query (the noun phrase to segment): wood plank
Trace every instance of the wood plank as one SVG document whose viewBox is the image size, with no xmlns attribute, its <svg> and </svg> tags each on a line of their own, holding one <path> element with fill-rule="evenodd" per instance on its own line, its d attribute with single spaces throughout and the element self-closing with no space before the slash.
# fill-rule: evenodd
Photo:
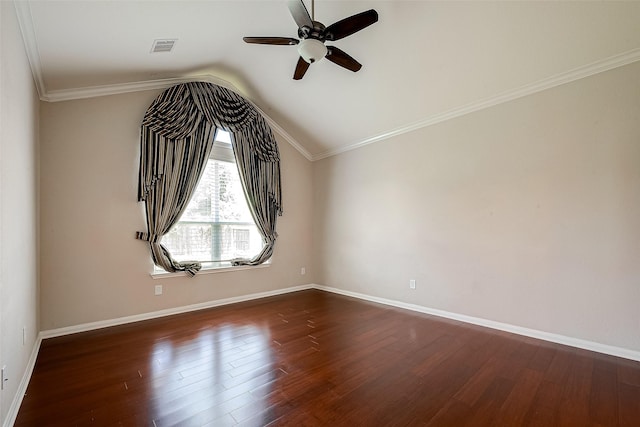
<svg viewBox="0 0 640 427">
<path fill-rule="evenodd" d="M 602 425 L 607 423 L 618 422 L 618 398 L 617 377 L 614 363 L 605 364 L 599 362 L 594 368 L 591 382 L 592 384 L 589 399 L 589 408 L 590 418 L 596 423 Z"/>
<path fill-rule="evenodd" d="M 15 426 L 217 426 L 422 426 L 504 425 L 509 426 L 637 426 L 640 418 L 640 363 L 389 307 L 315 290 L 311 290 L 52 339 L 44 340 Z"/>
<path fill-rule="evenodd" d="M 528 411 L 531 406 L 542 380 L 543 376 L 541 372 L 527 368 L 522 371 L 516 380 L 512 389 L 497 412 L 494 422 L 494 425 L 514 426 L 523 425 L 525 419 Z"/>
<path fill-rule="evenodd" d="M 628 383 L 619 383 L 619 398 L 618 402 L 619 406 L 619 425 L 622 427 L 629 427 L 638 426 L 640 421 L 640 387 L 627 384 Z"/>
</svg>

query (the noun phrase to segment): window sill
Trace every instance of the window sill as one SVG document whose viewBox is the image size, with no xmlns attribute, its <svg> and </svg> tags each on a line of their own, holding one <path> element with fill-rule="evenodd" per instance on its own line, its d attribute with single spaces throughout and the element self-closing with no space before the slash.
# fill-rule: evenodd
<svg viewBox="0 0 640 427">
<path fill-rule="evenodd" d="M 267 268 L 271 266 L 271 262 L 269 261 L 262 264 L 253 266 L 235 266 L 227 265 L 229 266 L 209 267 L 204 267 L 198 272 L 196 276 L 209 274 L 230 272 L 254 269 L 261 268 Z M 187 272 L 176 272 L 174 273 L 155 271 L 149 274 L 154 279 L 162 279 L 176 277 L 188 276 Z"/>
</svg>

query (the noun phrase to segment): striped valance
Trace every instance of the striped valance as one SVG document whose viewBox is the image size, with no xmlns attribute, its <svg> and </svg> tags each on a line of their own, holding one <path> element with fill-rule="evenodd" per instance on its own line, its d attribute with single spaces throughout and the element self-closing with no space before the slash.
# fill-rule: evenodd
<svg viewBox="0 0 640 427">
<path fill-rule="evenodd" d="M 154 100 L 143 118 L 141 139 L 147 160 L 145 168 L 140 170 L 138 200 L 143 201 L 150 187 L 163 169 L 163 159 L 157 145 L 166 139 L 181 140 L 193 134 L 200 128 L 222 128 L 232 133 L 238 142 L 247 145 L 249 150 L 262 162 L 279 162 L 279 153 L 277 144 L 270 128 L 263 117 L 252 104 L 239 95 L 223 87 L 207 82 L 191 82 L 174 86 L 166 90 Z M 270 186 L 269 193 L 275 199 L 281 214 L 281 197 L 279 185 Z"/>
<path fill-rule="evenodd" d="M 207 82 L 191 82 L 174 86 L 162 92 L 153 102 L 145 114 L 142 123 L 138 199 L 146 204 L 148 231 L 137 233 L 137 238 L 148 241 L 156 264 L 171 272 L 184 270 L 193 275 L 200 267 L 198 263 L 180 263 L 172 259 L 166 248 L 160 246 L 159 241 L 179 219 L 192 196 L 212 147 L 215 130 L 219 127 L 230 132 L 238 169 L 249 207 L 258 228 L 262 234 L 265 245 L 261 253 L 249 260 L 234 260 L 234 264 L 260 264 L 271 256 L 277 235 L 275 228 L 277 216 L 282 215 L 282 204 L 279 156 L 278 146 L 270 128 L 262 116 L 253 105 L 241 96 L 223 87 Z"/>
</svg>

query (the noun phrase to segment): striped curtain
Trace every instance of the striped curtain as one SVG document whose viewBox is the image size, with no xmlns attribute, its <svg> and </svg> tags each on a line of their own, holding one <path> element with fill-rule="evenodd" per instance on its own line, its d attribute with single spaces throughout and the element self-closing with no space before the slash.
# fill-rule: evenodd
<svg viewBox="0 0 640 427">
<path fill-rule="evenodd" d="M 142 123 L 138 199 L 146 204 L 147 232 L 136 232 L 136 238 L 149 242 L 154 263 L 169 272 L 184 271 L 193 276 L 202 266 L 197 262 L 179 262 L 173 259 L 167 249 L 159 243 L 161 239 L 179 219 L 186 208 L 204 170 L 212 148 L 216 128 L 223 128 L 231 133 L 236 162 L 246 198 L 254 220 L 263 238 L 264 245 L 262 251 L 252 259 L 234 259 L 233 265 L 259 265 L 271 257 L 277 236 L 276 229 L 277 216 L 282 215 L 282 208 L 279 153 L 277 144 L 270 128 L 260 113 L 243 97 L 225 88 L 206 82 L 191 82 L 171 87 L 159 95 L 147 110 Z"/>
</svg>

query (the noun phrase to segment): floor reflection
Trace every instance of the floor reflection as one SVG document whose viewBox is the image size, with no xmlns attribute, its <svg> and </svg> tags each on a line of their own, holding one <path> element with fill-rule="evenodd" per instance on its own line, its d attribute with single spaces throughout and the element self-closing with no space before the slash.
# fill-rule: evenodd
<svg viewBox="0 0 640 427">
<path fill-rule="evenodd" d="M 268 404 L 265 398 L 268 394 L 275 375 L 274 357 L 268 328 L 260 328 L 254 325 L 238 324 L 223 324 L 180 338 L 173 337 L 157 340 L 150 355 L 150 374 L 149 385 L 152 397 L 153 418 L 157 425 L 205 425 L 209 423 L 216 425 L 231 425 L 243 421 L 255 414 L 264 412 Z"/>
</svg>

